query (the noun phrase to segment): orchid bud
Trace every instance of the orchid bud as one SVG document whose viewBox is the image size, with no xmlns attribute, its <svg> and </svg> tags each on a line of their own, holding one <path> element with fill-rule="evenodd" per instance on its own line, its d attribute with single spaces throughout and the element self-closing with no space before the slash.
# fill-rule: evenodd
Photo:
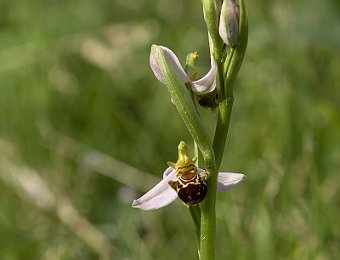
<svg viewBox="0 0 340 260">
<path fill-rule="evenodd" d="M 219 34 L 225 44 L 232 47 L 235 47 L 238 41 L 239 35 L 239 20 L 240 14 L 239 7 L 235 2 L 235 0 L 224 0 L 222 6 L 220 18 L 219 29 Z"/>
</svg>

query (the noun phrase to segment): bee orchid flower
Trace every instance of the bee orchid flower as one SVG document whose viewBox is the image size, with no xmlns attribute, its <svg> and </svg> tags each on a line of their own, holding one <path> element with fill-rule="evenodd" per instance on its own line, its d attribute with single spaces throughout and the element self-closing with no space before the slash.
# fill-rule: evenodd
<svg viewBox="0 0 340 260">
<path fill-rule="evenodd" d="M 178 196 L 177 192 L 169 185 L 169 182 L 177 180 L 176 174 L 176 170 L 172 167 L 168 167 L 163 174 L 163 179 L 156 185 L 145 194 L 138 199 L 133 201 L 132 207 L 144 210 L 153 210 L 161 208 L 168 205 L 174 201 Z M 240 173 L 223 172 L 219 172 L 218 175 L 217 192 L 223 192 L 229 190 L 235 187 L 241 183 L 245 179 L 245 175 Z M 202 173 L 206 171 L 198 167 L 198 173 Z"/>
<path fill-rule="evenodd" d="M 164 51 L 167 58 L 170 62 L 176 75 L 182 80 L 182 82 L 188 85 L 189 84 L 193 92 L 197 94 L 206 94 L 211 92 L 216 89 L 216 78 L 217 70 L 215 62 L 211 56 L 211 68 L 205 76 L 199 79 L 194 81 L 190 79 L 181 65 L 177 57 L 169 48 L 162 46 L 152 45 L 151 49 L 150 58 L 150 65 L 153 72 L 157 79 L 164 84 L 165 84 L 164 78 L 161 72 L 155 53 L 155 48 L 160 48 Z"/>
</svg>

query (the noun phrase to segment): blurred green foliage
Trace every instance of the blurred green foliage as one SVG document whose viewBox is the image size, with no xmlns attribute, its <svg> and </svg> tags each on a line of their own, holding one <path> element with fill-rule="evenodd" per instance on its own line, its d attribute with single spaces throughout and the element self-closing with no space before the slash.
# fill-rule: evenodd
<svg viewBox="0 0 340 260">
<path fill-rule="evenodd" d="M 200 54 L 199 69 L 202 74 L 208 69 L 209 59 L 206 32 L 199 1 L 166 0 L 112 1 L 26 1 L 15 0 L 0 2 L 0 250 L 0 259 L 196 259 L 195 233 L 188 210 L 180 203 L 152 212 L 144 212 L 131 208 L 131 202 L 159 180 L 168 160 L 176 161 L 176 146 L 181 139 L 190 141 L 189 135 L 176 112 L 164 87 L 154 77 L 148 65 L 149 50 L 152 43 L 170 46 L 184 62 L 186 53 L 198 50 Z M 336 259 L 340 254 L 340 231 L 338 217 L 340 213 L 339 179 L 340 159 L 340 6 L 337 0 L 269 1 L 247 2 L 249 17 L 249 45 L 236 85 L 234 110 L 222 169 L 247 173 L 247 181 L 229 193 L 217 195 L 217 259 Z M 214 123 L 207 120 L 207 129 L 212 132 Z"/>
</svg>

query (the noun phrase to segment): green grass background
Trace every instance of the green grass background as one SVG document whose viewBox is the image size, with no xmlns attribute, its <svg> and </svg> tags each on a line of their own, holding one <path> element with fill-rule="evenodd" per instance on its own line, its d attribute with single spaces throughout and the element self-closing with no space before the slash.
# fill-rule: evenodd
<svg viewBox="0 0 340 260">
<path fill-rule="evenodd" d="M 181 139 L 193 144 L 170 99 L 166 88 L 157 81 L 149 67 L 148 59 L 151 43 L 162 44 L 173 49 L 183 63 L 187 52 L 199 51 L 198 69 L 202 76 L 208 69 L 209 59 L 207 39 L 200 1 L 164 0 L 39 1 L 10 0 L 0 2 L 0 259 L 197 259 L 194 228 L 188 210 L 179 202 L 157 211 L 144 212 L 131 208 L 131 202 L 159 180 L 168 161 L 176 161 L 176 147 Z M 340 5 L 338 0 L 258 1 L 248 0 L 249 26 L 249 42 L 245 59 L 235 86 L 235 102 L 222 170 L 244 172 L 248 179 L 236 189 L 217 196 L 217 259 L 337 259 L 340 254 L 340 196 L 339 191 L 340 141 Z M 205 111 L 206 129 L 212 133 L 214 124 Z"/>
</svg>

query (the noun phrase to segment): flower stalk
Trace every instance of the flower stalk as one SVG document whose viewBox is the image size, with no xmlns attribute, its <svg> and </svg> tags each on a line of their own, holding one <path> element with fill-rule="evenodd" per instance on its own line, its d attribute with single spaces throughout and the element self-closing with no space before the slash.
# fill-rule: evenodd
<svg viewBox="0 0 340 260">
<path fill-rule="evenodd" d="M 143 196 L 133 202 L 133 207 L 145 210 L 153 210 L 166 206 L 179 197 L 188 207 L 196 228 L 199 258 L 203 260 L 215 260 L 215 241 L 216 219 L 215 207 L 216 201 L 216 192 L 226 191 L 235 187 L 245 179 L 244 174 L 238 173 L 219 172 L 226 143 L 234 100 L 233 85 L 243 60 L 246 49 L 248 37 L 248 30 L 247 15 L 244 0 L 202 0 L 204 18 L 207 26 L 211 61 L 211 68 L 205 76 L 200 79 L 194 65 L 198 57 L 197 51 L 188 55 L 185 69 L 184 70 L 175 54 L 169 49 L 163 46 L 153 45 L 151 49 L 150 62 L 152 70 L 159 81 L 166 85 L 172 101 L 195 143 L 195 158 L 187 156 L 187 145 L 182 141 L 178 147 L 178 159 L 176 163 L 170 163 L 163 175 L 163 179 Z M 199 104 L 205 107 L 218 110 L 217 121 L 212 141 L 199 114 L 200 112 Z M 204 164 L 199 165 L 197 160 L 201 154 Z"/>
<path fill-rule="evenodd" d="M 211 37 L 213 44 L 210 44 L 210 50 L 214 55 L 217 66 L 217 73 L 220 85 L 217 86 L 219 97 L 218 116 L 213 143 L 215 158 L 215 164 L 218 171 L 222 160 L 229 127 L 232 109 L 234 101 L 233 90 L 233 85 L 243 60 L 247 44 L 248 34 L 248 28 L 247 17 L 244 0 L 235 1 L 233 0 L 223 0 L 222 9 L 220 15 L 219 34 L 228 49 L 226 60 L 222 63 L 223 50 L 218 43 L 218 41 Z M 216 219 L 215 214 L 216 193 L 214 189 L 214 185 L 216 185 L 216 181 L 213 177 L 210 183 L 212 187 L 208 187 L 209 191 L 206 199 L 202 206 L 201 231 L 200 259 L 214 259 L 215 255 L 215 250 L 214 246 Z M 210 13 L 205 11 L 205 18 L 208 31 L 210 36 L 215 34 L 215 28 L 212 29 L 212 20 L 215 20 L 215 16 Z M 206 0 L 205 2 L 211 2 L 205 6 L 215 5 L 221 1 Z M 211 18 L 207 17 L 210 14 Z"/>
</svg>

